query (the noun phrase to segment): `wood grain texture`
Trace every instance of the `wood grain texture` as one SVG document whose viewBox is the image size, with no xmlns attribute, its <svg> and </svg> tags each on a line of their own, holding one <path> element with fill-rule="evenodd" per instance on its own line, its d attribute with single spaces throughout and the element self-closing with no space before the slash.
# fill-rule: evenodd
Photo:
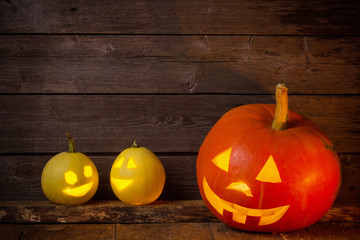
<svg viewBox="0 0 360 240">
<path fill-rule="evenodd" d="M 23 225 L 23 231 L 21 237 L 18 239 L 25 240 L 61 240 L 65 239 L 80 240 L 94 239 L 95 240 L 115 240 L 115 224 L 58 224 L 54 225 L 40 224 L 32 225 Z"/>
<path fill-rule="evenodd" d="M 216 0 L 192 1 L 186 0 L 168 1 L 164 0 L 158 1 L 134 1 L 124 0 L 120 1 L 108 0 L 104 2 L 95 0 L 74 2 L 70 1 L 23 0 L 25 1 L 2 1 L 0 7 L 0 33 L 109 33 L 132 34 L 259 34 L 281 35 L 312 34 L 330 35 L 347 34 L 360 34 L 360 29 L 358 20 L 359 5 L 357 1 L 320 1 L 312 2 L 297 0 L 290 3 L 281 0 L 273 1 L 258 0 L 250 1 L 238 1 L 234 0 L 226 1 Z"/>
<path fill-rule="evenodd" d="M 0 181 L 2 185 L 0 189 L 0 201 L 42 200 L 46 200 L 41 188 L 41 172 L 46 163 L 52 156 L 50 155 L 40 155 L 38 156 L 0 156 Z M 176 156 L 169 156 L 162 154 L 158 156 L 164 166 L 166 174 L 166 181 L 164 189 L 159 199 L 162 200 L 184 200 L 201 199 L 197 184 L 196 173 L 196 155 Z M 358 199 L 360 198 L 360 155 L 340 155 L 340 161 L 342 168 L 342 182 L 339 194 L 336 200 L 336 204 L 351 204 L 355 206 L 360 206 Z M 111 190 L 109 179 L 110 170 L 113 162 L 116 156 L 96 156 L 88 155 L 94 161 L 99 173 L 99 187 L 93 199 L 98 200 L 118 200 Z"/>
<path fill-rule="evenodd" d="M 333 222 L 329 223 L 319 222 L 305 229 L 286 233 L 262 233 L 248 232 L 234 229 L 220 222 L 204 222 L 200 223 L 175 223 L 169 224 L 165 223 L 151 224 L 54 224 L 38 224 L 34 225 L 14 224 L 0 224 L 0 240 L 19 239 L 23 240 L 36 239 L 117 239 L 121 240 L 134 239 L 199 239 L 232 240 L 239 239 L 248 240 L 252 239 L 265 240 L 277 239 L 279 240 L 290 239 L 294 240 L 315 239 L 341 239 L 358 239 L 360 236 L 360 230 L 355 222 Z"/>
<path fill-rule="evenodd" d="M 117 236 L 116 240 L 130 240 L 134 239 L 145 240 L 153 240 L 164 239 L 179 240 L 183 239 L 194 240 L 205 240 L 212 239 L 212 234 L 209 228 L 207 223 L 178 223 L 174 224 L 165 223 L 161 224 L 117 224 L 116 227 Z"/>
<path fill-rule="evenodd" d="M 8 202 L 0 201 L 0 223 L 120 223 L 129 224 L 168 223 L 191 222 L 219 222 L 216 218 L 207 208 L 202 200 L 189 200 L 187 201 L 157 201 L 151 204 L 139 206 L 126 205 L 119 201 L 91 201 L 79 206 L 67 206 L 54 204 L 48 201 L 14 201 Z M 320 222 L 349 222 L 360 223 L 360 207 L 339 205 L 331 208 Z"/>
<path fill-rule="evenodd" d="M 195 93 L 213 93 L 274 94 L 274 88 L 280 81 L 287 85 L 291 94 L 360 94 L 360 88 L 360 37 L 246 36 L 139 36 L 127 35 L 123 36 L 103 35 L 43 35 L 37 36 L 11 35 L 9 36 L 0 36 L 0 93 L 112 93 L 180 93 L 184 94 Z"/>
<path fill-rule="evenodd" d="M 238 240 L 236 239 L 249 240 L 255 239 L 264 240 L 271 240 L 275 239 L 282 240 L 293 240 L 316 239 L 324 239 L 335 240 L 339 239 L 343 240 L 354 239 L 358 239 L 360 236 L 360 230 L 358 227 L 358 223 L 350 222 L 333 222 L 329 223 L 323 222 L 319 222 L 305 229 L 284 233 L 263 233 L 247 232 L 231 228 L 223 223 L 217 222 L 211 222 L 209 224 L 211 232 L 214 236 L 213 239 L 218 240 Z"/>
<path fill-rule="evenodd" d="M 20 239 L 23 234 L 23 225 L 17 224 L 0 224 L 0 240 L 5 240 Z"/>
<path fill-rule="evenodd" d="M 206 207 L 201 200 L 181 201 L 157 201 L 149 205 L 136 206 L 130 205 L 126 205 L 119 200 L 115 201 L 90 201 L 85 204 L 78 206 L 66 206 L 54 204 L 48 201 L 44 201 L 28 202 L 24 201 L 16 202 L 0 202 L 0 222 L 3 223 L 128 223 L 164 223 L 217 221 L 216 219 Z"/>
<path fill-rule="evenodd" d="M 155 239 L 203 239 L 226 240 L 235 240 L 239 239 L 248 240 L 254 239 L 263 240 L 270 240 L 274 239 L 281 240 L 327 239 L 331 240 L 344 239 L 360 239 L 360 230 L 356 222 L 319 222 L 305 229 L 286 233 L 260 233 L 243 231 L 231 228 L 223 223 L 219 222 L 204 222 L 200 223 L 174 223 L 170 224 L 166 223 L 148 224 L 50 224 L 33 224 L 29 225 L 19 224 L 0 224 L 0 240 L 19 239 L 23 240 L 36 239 L 115 239 L 121 240 L 134 239 L 142 240 Z"/>
<path fill-rule="evenodd" d="M 75 139 L 79 152 L 107 153 L 105 152 L 117 153 L 131 144 L 134 139 L 138 139 L 140 145 L 145 146 L 155 152 L 197 152 L 201 143 L 212 126 L 224 113 L 233 108 L 244 104 L 257 103 L 275 103 L 273 96 L 261 95 L 251 96 L 243 95 L 80 95 L 0 95 L 0 153 L 56 153 L 67 150 L 67 144 L 64 138 L 66 132 L 71 132 Z M 309 96 L 290 96 L 289 105 L 291 109 L 304 115 L 314 122 L 329 136 L 339 153 L 353 153 L 360 152 L 360 120 L 360 96 Z"/>
</svg>

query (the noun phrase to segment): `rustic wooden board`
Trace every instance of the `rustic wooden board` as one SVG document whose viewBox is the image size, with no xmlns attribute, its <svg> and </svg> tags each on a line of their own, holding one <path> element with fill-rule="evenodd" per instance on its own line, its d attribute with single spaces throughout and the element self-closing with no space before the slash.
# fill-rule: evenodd
<svg viewBox="0 0 360 240">
<path fill-rule="evenodd" d="M 2 184 L 0 190 L 0 201 L 40 200 L 46 200 L 41 188 L 41 173 L 46 162 L 53 156 L 49 155 L 38 155 L 36 156 L 0 156 L 0 181 Z M 159 199 L 164 200 L 182 200 L 201 199 L 197 184 L 196 173 L 196 155 L 175 156 L 161 155 L 159 157 L 163 164 L 166 172 L 166 183 L 162 194 Z M 360 206 L 359 200 L 360 198 L 360 155 L 340 155 L 340 160 L 342 168 L 342 182 L 339 194 L 336 200 L 336 204 L 352 204 L 355 206 Z M 97 156 L 89 155 L 97 167 L 99 174 L 100 182 L 98 190 L 93 199 L 100 200 L 117 200 L 110 187 L 109 176 L 111 166 L 116 156 Z"/>
<path fill-rule="evenodd" d="M 23 235 L 23 225 L 17 224 L 0 224 L 0 240 L 7 240 L 18 239 L 22 239 L 19 237 Z"/>
<path fill-rule="evenodd" d="M 116 240 L 115 235 L 116 233 L 115 228 L 115 224 L 59 224 L 53 225 L 39 224 L 34 225 L 24 225 L 22 235 L 17 239 L 26 240 L 39 240 L 37 239 L 46 240 L 61 240 L 65 239 L 80 240 L 96 239 L 101 240 Z M 2 238 L 5 240 L 9 240 L 9 238 Z"/>
<path fill-rule="evenodd" d="M 273 94 L 275 86 L 280 82 L 286 83 L 291 94 L 360 94 L 359 68 L 360 56 L 360 37 L 261 36 L 143 36 L 125 35 L 121 36 L 107 35 L 38 35 L 34 36 L 22 35 L 11 35 L 9 36 L 0 36 L 0 93 L 148 93 L 214 93 Z"/>
<path fill-rule="evenodd" d="M 205 206 L 201 200 L 192 200 L 190 201 L 157 201 L 149 205 L 137 206 L 126 205 L 120 201 L 89 201 L 88 203 L 78 206 L 67 206 L 57 205 L 47 201 L 25 202 L 27 201 L 11 202 L 0 202 L 0 222 L 3 223 L 163 223 L 186 222 L 193 222 L 216 221 L 215 218 Z"/>
<path fill-rule="evenodd" d="M 179 223 L 173 224 L 166 223 L 162 224 L 131 224 L 127 225 L 121 224 L 116 224 L 116 234 L 117 232 L 116 240 L 125 240 L 140 239 L 153 240 L 164 239 L 179 240 L 183 239 L 192 240 L 205 240 L 212 239 L 212 234 L 209 228 L 208 223 Z"/>
<path fill-rule="evenodd" d="M 91 201 L 79 206 L 66 206 L 54 204 L 48 201 L 17 201 L 8 202 L 0 201 L 0 223 L 123 223 L 127 224 L 134 223 L 138 224 L 159 223 L 196 222 L 216 222 L 218 221 L 207 208 L 202 200 L 190 200 L 188 201 L 157 201 L 149 205 L 138 206 L 126 205 L 119 201 Z M 338 205 L 340 206 L 333 206 L 323 218 L 320 222 L 351 222 L 360 223 L 360 207 Z"/>
<path fill-rule="evenodd" d="M 64 134 L 69 131 L 75 138 L 79 152 L 107 153 L 118 153 L 131 144 L 134 139 L 138 139 L 140 145 L 147 147 L 155 152 L 197 152 L 204 138 L 214 123 L 227 111 L 237 106 L 252 103 L 274 103 L 274 97 L 265 95 L 250 96 L 246 95 L 0 95 L 0 153 L 56 153 L 67 150 L 67 142 Z M 339 153 L 353 153 L 360 152 L 360 111 L 360 96 L 290 96 L 290 108 L 301 113 L 316 123 L 330 137 Z"/>
<path fill-rule="evenodd" d="M 308 231 L 307 235 L 311 236 L 312 239 L 320 239 L 339 240 L 343 240 L 354 239 L 352 240 L 360 239 L 360 227 L 359 223 L 353 222 L 338 222 L 340 223 L 333 222 L 329 222 L 327 223 L 315 224 L 311 226 L 306 229 Z"/>
<path fill-rule="evenodd" d="M 329 223 L 319 222 L 305 229 L 295 231 L 286 233 L 261 233 L 247 232 L 231 228 L 224 224 L 219 222 L 213 222 L 209 224 L 210 228 L 213 235 L 213 239 L 218 240 L 234 240 L 238 239 L 249 240 L 253 239 L 266 240 L 276 239 L 287 240 L 321 239 L 337 240 L 338 239 L 344 240 L 353 239 L 360 239 L 360 228 L 358 227 L 358 223 L 350 222 L 333 222 Z"/>
<path fill-rule="evenodd" d="M 358 19 L 359 5 L 357 1 L 294 1 L 290 4 L 286 1 L 267 1 L 263 0 L 243 1 L 232 0 L 228 1 L 215 0 L 193 1 L 186 0 L 168 1 L 164 0 L 158 1 L 136 1 L 124 0 L 120 1 L 110 0 L 105 3 L 92 0 L 84 2 L 60 1 L 24 0 L 26 1 L 2 1 L 0 7 L 0 33 L 110 33 L 133 34 L 262 34 L 279 34 L 283 35 L 306 34 L 326 34 L 330 35 L 345 34 L 360 34 Z"/>
<path fill-rule="evenodd" d="M 117 239 L 121 240 L 134 239 L 197 239 L 231 240 L 240 239 L 248 239 L 269 240 L 273 239 L 284 240 L 291 239 L 295 240 L 314 239 L 341 239 L 360 239 L 360 229 L 356 222 L 333 222 L 329 223 L 319 222 L 305 229 L 286 233 L 260 233 L 243 231 L 231 228 L 220 222 L 207 222 L 195 223 L 178 223 L 138 224 L 50 224 L 38 224 L 34 225 L 12 224 L 0 224 L 0 240 L 19 239 L 23 240 L 36 239 Z"/>
</svg>

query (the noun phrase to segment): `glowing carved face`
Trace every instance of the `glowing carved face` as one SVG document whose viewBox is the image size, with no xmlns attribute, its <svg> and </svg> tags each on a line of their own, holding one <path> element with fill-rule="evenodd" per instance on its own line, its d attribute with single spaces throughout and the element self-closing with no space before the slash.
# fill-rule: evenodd
<svg viewBox="0 0 360 240">
<path fill-rule="evenodd" d="M 88 193 L 91 189 L 94 183 L 95 182 L 90 182 L 85 184 L 71 188 L 69 187 L 63 190 L 62 190 L 64 194 L 69 195 L 75 197 L 81 197 Z M 64 178 L 66 182 L 67 183 L 73 186 L 77 183 L 79 182 L 78 175 L 74 172 L 70 170 L 64 173 Z M 83 175 L 87 178 L 91 178 L 93 175 L 93 170 L 91 166 L 87 165 L 88 166 L 84 166 Z"/>
<path fill-rule="evenodd" d="M 165 182 L 165 172 L 161 162 L 156 156 L 155 154 L 146 148 L 140 147 L 135 142 L 132 146 L 122 151 L 115 160 L 110 171 L 110 183 L 113 191 L 117 198 L 127 204 L 138 205 L 148 204 L 156 200 L 162 192 Z"/>
<path fill-rule="evenodd" d="M 120 178 L 116 178 L 111 176 L 111 181 L 119 193 L 120 192 L 122 191 L 133 183 L 134 179 Z M 127 160 L 126 165 L 126 169 L 133 169 L 137 168 L 137 166 L 134 160 L 131 157 Z M 125 161 L 125 157 L 119 158 L 121 159 L 116 160 L 113 167 L 117 169 L 121 169 L 123 166 Z"/>
<path fill-rule="evenodd" d="M 220 215 L 224 216 L 224 209 L 232 214 L 232 220 L 238 223 L 246 224 L 245 223 L 248 216 L 260 218 L 259 225 L 260 226 L 268 225 L 276 222 L 281 219 L 284 214 L 286 213 L 290 206 L 291 205 L 287 205 L 266 209 L 249 208 L 232 203 L 225 200 L 216 195 L 209 185 L 204 175 L 203 180 L 203 190 L 207 199 L 212 206 Z M 276 164 L 272 155 L 270 155 L 265 164 L 260 171 L 255 179 L 262 182 L 275 183 L 282 183 L 281 178 Z M 228 173 L 229 171 L 229 164 L 232 147 L 215 156 L 212 160 L 215 165 L 222 170 Z M 242 193 L 248 197 L 253 198 L 253 194 L 250 187 L 243 181 L 240 181 L 229 184 L 226 189 L 237 191 Z"/>
</svg>

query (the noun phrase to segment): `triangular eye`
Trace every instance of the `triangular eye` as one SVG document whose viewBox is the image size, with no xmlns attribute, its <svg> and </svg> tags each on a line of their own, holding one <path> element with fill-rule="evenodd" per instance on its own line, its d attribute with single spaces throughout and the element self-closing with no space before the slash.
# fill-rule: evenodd
<svg viewBox="0 0 360 240">
<path fill-rule="evenodd" d="M 114 167 L 117 168 L 121 168 L 122 164 L 123 165 L 125 158 L 126 157 L 122 157 L 122 158 L 118 160 L 119 159 L 116 159 L 114 165 L 115 163 Z"/>
<path fill-rule="evenodd" d="M 265 164 L 255 179 L 263 182 L 265 182 L 275 183 L 282 182 L 280 176 L 280 175 L 275 162 L 272 155 L 270 155 L 270 156 Z"/>
<path fill-rule="evenodd" d="M 127 168 L 136 168 L 136 164 L 133 158 L 130 157 L 127 164 Z"/>
<path fill-rule="evenodd" d="M 216 166 L 225 171 L 228 172 L 229 168 L 229 162 L 231 154 L 232 148 L 233 147 L 231 147 L 226 150 L 220 153 L 212 159 L 212 161 Z"/>
</svg>

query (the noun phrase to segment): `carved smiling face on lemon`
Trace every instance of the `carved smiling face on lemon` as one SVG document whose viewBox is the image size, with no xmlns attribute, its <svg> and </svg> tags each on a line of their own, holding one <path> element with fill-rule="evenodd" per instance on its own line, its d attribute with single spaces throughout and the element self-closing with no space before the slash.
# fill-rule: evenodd
<svg viewBox="0 0 360 240">
<path fill-rule="evenodd" d="M 161 161 L 157 158 L 155 154 L 146 148 L 138 146 L 135 141 L 132 147 L 128 148 L 121 152 L 112 165 L 110 176 L 110 181 L 112 189 L 116 196 L 122 201 L 127 204 L 138 205 L 148 204 L 156 200 L 161 195 L 165 182 L 165 171 Z"/>
<path fill-rule="evenodd" d="M 56 155 L 51 159 L 47 163 L 43 170 L 41 178 L 41 185 L 44 193 L 48 199 L 57 204 L 72 205 L 79 205 L 91 199 L 97 190 L 99 178 L 97 170 L 93 162 L 85 155 L 79 152 L 75 152 L 73 139 L 68 133 L 69 143 L 69 152 L 63 152 Z"/>
</svg>

